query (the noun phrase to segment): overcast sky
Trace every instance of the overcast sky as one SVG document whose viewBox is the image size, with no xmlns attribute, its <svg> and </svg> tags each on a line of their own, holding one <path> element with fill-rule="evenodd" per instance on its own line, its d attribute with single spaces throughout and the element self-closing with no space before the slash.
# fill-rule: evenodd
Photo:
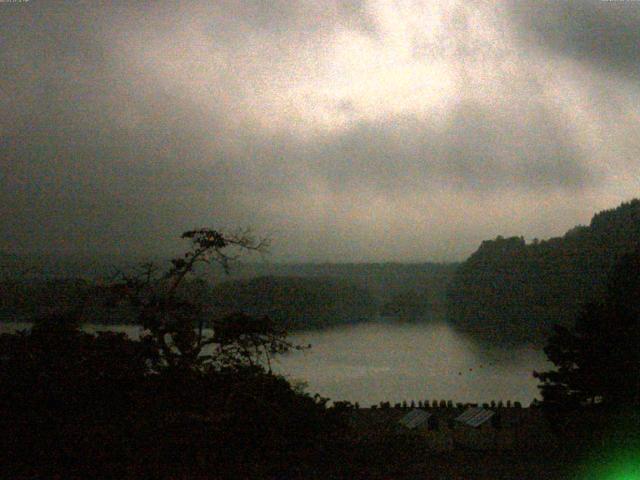
<svg viewBox="0 0 640 480">
<path fill-rule="evenodd" d="M 227 229 L 246 227 L 272 238 L 272 261 L 411 261 L 464 259 L 481 241 L 499 235 L 547 238 L 589 221 L 593 213 L 638 196 L 640 181 L 640 1 L 522 1 L 240 0 L 148 2 L 31 0 L 0 3 L 0 249 L 22 252 L 159 253 L 171 249 L 182 230 L 205 226 Z"/>
</svg>

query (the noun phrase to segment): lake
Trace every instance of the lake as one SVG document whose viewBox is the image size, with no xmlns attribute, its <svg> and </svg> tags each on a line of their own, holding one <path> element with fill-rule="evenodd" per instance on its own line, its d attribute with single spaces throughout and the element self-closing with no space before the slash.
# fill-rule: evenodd
<svg viewBox="0 0 640 480">
<path fill-rule="evenodd" d="M 294 381 L 306 382 L 308 391 L 335 400 L 357 401 L 363 406 L 385 401 L 451 400 L 458 402 L 521 401 L 525 406 L 538 396 L 537 380 L 532 377 L 533 370 L 546 370 L 551 367 L 541 349 L 528 346 L 510 349 L 477 343 L 461 335 L 445 323 L 407 323 L 378 320 L 365 323 L 322 330 L 296 333 L 289 338 L 296 343 L 313 345 L 310 350 L 292 353 L 279 357 L 274 363 L 274 369 Z M 87 331 L 108 330 L 124 331 L 135 338 L 140 332 L 139 327 L 87 325 Z M 0 332 L 12 331 L 18 328 L 26 328 L 29 324 L 0 323 Z"/>
</svg>

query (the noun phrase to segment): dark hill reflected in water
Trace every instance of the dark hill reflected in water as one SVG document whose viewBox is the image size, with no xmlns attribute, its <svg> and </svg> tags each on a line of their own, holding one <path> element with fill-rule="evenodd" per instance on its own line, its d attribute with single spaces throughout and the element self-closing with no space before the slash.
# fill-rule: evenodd
<svg viewBox="0 0 640 480">
<path fill-rule="evenodd" d="M 312 344 L 312 350 L 291 353 L 274 361 L 274 369 L 294 381 L 302 381 L 308 384 L 307 391 L 335 400 L 357 401 L 363 406 L 384 401 L 452 400 L 457 402 L 519 401 L 526 405 L 538 396 L 537 382 L 532 376 L 532 370 L 548 370 L 550 366 L 540 348 L 522 347 L 510 349 L 475 343 L 444 323 L 405 323 L 389 321 L 373 321 L 350 326 L 296 333 L 289 337 L 297 344 Z M 124 331 L 136 338 L 141 330 L 134 326 L 114 326 L 86 325 L 87 331 L 106 330 Z M 0 333 L 29 327 L 29 324 L 0 323 Z"/>
<path fill-rule="evenodd" d="M 334 400 L 358 401 L 363 407 L 381 401 L 442 400 L 485 402 L 503 400 L 521 401 L 525 406 L 538 396 L 537 381 L 532 376 L 532 370 L 547 370 L 550 366 L 540 348 L 524 347 L 509 349 L 477 344 L 455 332 L 451 327 L 443 323 L 404 323 L 377 321 L 328 330 L 298 333 L 291 337 L 295 342 L 312 344 L 312 349 L 305 352 L 295 352 L 277 360 L 277 369 L 293 380 L 307 381 L 309 392 L 317 392 Z"/>
</svg>

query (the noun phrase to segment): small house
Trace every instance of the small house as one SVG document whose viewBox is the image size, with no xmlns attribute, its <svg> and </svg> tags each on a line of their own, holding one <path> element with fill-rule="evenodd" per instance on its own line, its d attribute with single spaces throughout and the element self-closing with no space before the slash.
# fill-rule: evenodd
<svg viewBox="0 0 640 480">
<path fill-rule="evenodd" d="M 421 409 L 414 409 L 401 418 L 398 423 L 402 426 L 410 430 L 416 430 L 424 428 L 430 429 L 434 429 L 435 425 L 435 418 L 432 413 Z"/>
<path fill-rule="evenodd" d="M 454 441 L 457 446 L 477 450 L 484 450 L 496 448 L 497 434 L 496 432 L 498 424 L 495 411 L 481 407 L 470 407 L 460 415 L 453 420 L 455 424 L 453 434 Z"/>
<path fill-rule="evenodd" d="M 402 432 L 404 433 L 416 435 L 423 439 L 426 446 L 430 449 L 436 451 L 448 451 L 453 449 L 453 442 L 449 431 L 445 425 L 441 425 L 441 419 L 437 414 L 421 409 L 414 409 L 399 419 L 398 423 Z"/>
</svg>

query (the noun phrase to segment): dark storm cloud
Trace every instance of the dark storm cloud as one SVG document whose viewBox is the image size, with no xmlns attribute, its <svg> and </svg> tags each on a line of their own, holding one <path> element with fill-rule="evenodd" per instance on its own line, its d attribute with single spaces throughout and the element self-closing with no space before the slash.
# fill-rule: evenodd
<svg viewBox="0 0 640 480">
<path fill-rule="evenodd" d="M 534 1 L 517 1 L 509 2 L 509 12 L 515 23 L 521 30 L 522 40 L 538 43 L 554 52 L 569 56 L 579 61 L 586 61 L 603 68 L 610 69 L 622 74 L 632 76 L 636 79 L 640 62 L 640 3 L 633 1 L 610 1 L 596 0 L 564 1 L 538 0 Z"/>
<path fill-rule="evenodd" d="M 559 189 L 580 190 L 595 182 L 594 173 L 584 165 L 582 155 L 569 134 L 551 112 L 539 107 L 520 110 L 518 120 L 496 114 L 487 106 L 470 103 L 460 105 L 454 110 L 443 128 L 438 128 L 410 117 L 397 118 L 381 123 L 364 123 L 313 147 L 317 160 L 317 174 L 327 179 L 334 189 L 347 191 L 363 185 L 387 193 L 406 190 L 420 190 L 436 185 L 450 185 L 461 190 L 508 192 L 514 188 L 537 191 Z"/>
<path fill-rule="evenodd" d="M 537 69 L 555 52 L 626 75 L 637 60 L 637 10 L 610 4 L 587 4 L 582 12 L 575 4 L 513 4 L 506 10 L 521 44 L 496 46 L 495 38 L 479 29 L 474 9 L 461 4 L 443 16 L 443 30 L 431 39 L 419 28 L 405 33 L 403 24 L 367 1 L 290 2 L 285 0 L 246 2 L 32 2 L 0 5 L 0 192 L 1 248 L 29 251 L 146 252 L 193 226 L 252 226 L 259 231 L 278 231 L 286 252 L 297 258 L 424 258 L 437 244 L 472 238 L 455 252 L 472 250 L 481 238 L 470 230 L 483 222 L 489 209 L 508 226 L 513 214 L 494 204 L 530 205 L 545 196 L 558 203 L 598 190 L 604 174 L 570 120 L 571 113 L 547 101 L 548 81 Z M 463 80 L 458 93 L 441 101 L 413 75 L 430 62 L 441 62 L 441 72 Z M 604 86 L 591 105 L 606 104 L 608 120 L 621 118 L 624 103 L 611 107 Z M 394 91 L 394 68 L 402 68 L 405 40 L 411 69 L 398 81 L 403 91 Z M 467 201 L 470 227 L 446 227 Z M 352 42 L 360 42 L 363 55 L 334 61 Z M 379 246 L 382 226 L 404 232 L 387 245 Z M 638 143 L 623 142 L 619 148 L 631 156 Z M 440 206 L 421 217 L 421 212 L 429 202 Z M 626 117 L 620 125 L 630 130 L 637 122 Z M 361 61 L 363 73 L 348 68 Z M 378 69 L 369 74 L 367 60 Z M 401 46 L 385 53 L 388 44 Z"/>
<path fill-rule="evenodd" d="M 12 248 L 40 250 L 116 250 L 145 249 L 157 245 L 157 235 L 172 235 L 191 226 L 207 209 L 212 216 L 219 215 L 232 185 L 233 169 L 216 149 L 202 143 L 202 132 L 190 125 L 204 122 L 201 112 L 123 67 L 110 54 L 104 39 L 110 23 L 103 15 L 124 13 L 101 4 L 96 10 L 91 3 L 54 2 L 36 5 L 19 7 L 2 18 L 0 63 L 3 74 L 0 85 L 5 100 L 0 117 L 0 130 L 2 134 L 2 189 L 0 193 L 4 243 Z M 129 124 L 121 122 L 121 114 L 132 106 L 140 118 Z M 206 116 L 206 128 L 209 135 L 219 135 L 216 120 Z"/>
</svg>

